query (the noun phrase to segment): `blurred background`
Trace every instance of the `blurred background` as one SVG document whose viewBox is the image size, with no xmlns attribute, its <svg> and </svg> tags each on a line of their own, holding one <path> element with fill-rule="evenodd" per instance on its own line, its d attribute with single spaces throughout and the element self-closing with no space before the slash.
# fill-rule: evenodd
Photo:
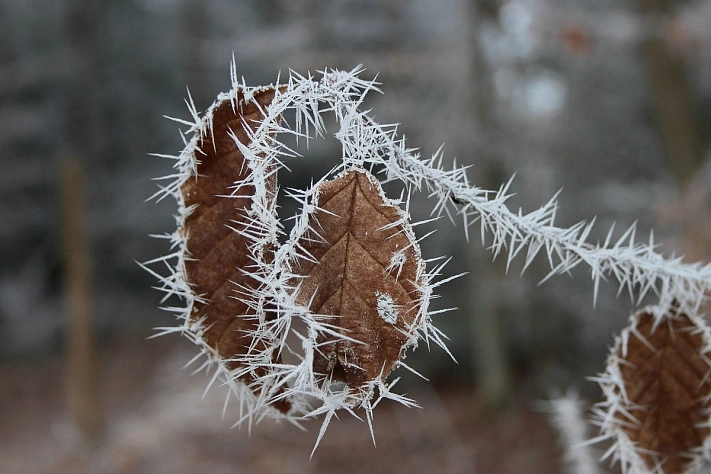
<svg viewBox="0 0 711 474">
<path fill-rule="evenodd" d="M 172 162 L 147 153 L 177 154 L 183 146 L 178 124 L 162 117 L 190 118 L 184 103 L 188 87 L 199 111 L 208 107 L 217 94 L 230 88 L 229 65 L 232 56 L 247 85 L 272 84 L 279 74 L 365 65 L 364 79 L 377 76 L 385 95 L 372 93 L 365 105 L 380 123 L 398 123 L 409 144 L 429 156 L 443 144 L 447 159 L 471 166 L 471 183 L 495 190 L 514 174 L 512 208 L 533 211 L 561 189 L 558 222 L 563 227 L 598 216 L 591 241 L 602 240 L 614 221 L 619 235 L 635 221 L 642 241 L 653 227 L 662 252 L 683 254 L 688 261 L 708 260 L 711 248 L 711 1 L 707 0 L 243 0 L 0 0 L 0 387 L 0 472 L 212 473 L 316 472 L 568 472 L 540 401 L 574 389 L 592 404 L 601 397 L 595 384 L 585 379 L 603 370 L 607 349 L 635 306 L 614 284 L 601 288 L 595 307 L 589 273 L 583 268 L 538 285 L 549 269 L 541 259 L 520 278 L 520 262 L 508 271 L 484 249 L 475 224 L 467 244 L 461 223 L 445 219 L 417 231 L 439 230 L 422 243 L 424 257 L 453 256 L 445 275 L 468 274 L 441 287 L 437 308 L 459 308 L 436 317 L 435 324 L 448 335 L 456 364 L 440 349 L 418 348 L 406 362 L 430 380 L 429 384 L 405 373 L 400 387 L 425 408 L 415 411 L 384 404 L 375 412 L 376 449 L 365 424 L 348 416 L 333 422 L 318 451 L 309 459 L 320 421 L 305 423 L 306 433 L 293 426 L 266 421 L 250 430 L 229 428 L 239 415 L 235 404 L 221 417 L 224 394 L 218 386 L 202 396 L 209 377 L 182 369 L 196 350 L 177 335 L 148 340 L 155 327 L 174 324 L 171 314 L 161 311 L 155 279 L 136 264 L 167 253 L 167 242 L 149 236 L 173 231 L 175 202 L 143 202 L 158 189 L 152 178 L 170 174 Z M 302 186 L 335 164 L 341 153 L 334 138 L 313 145 L 282 179 L 282 187 Z M 431 206 L 424 197 L 416 197 L 411 210 L 415 220 L 428 218 Z M 282 202 L 284 216 L 294 214 L 293 204 Z"/>
</svg>

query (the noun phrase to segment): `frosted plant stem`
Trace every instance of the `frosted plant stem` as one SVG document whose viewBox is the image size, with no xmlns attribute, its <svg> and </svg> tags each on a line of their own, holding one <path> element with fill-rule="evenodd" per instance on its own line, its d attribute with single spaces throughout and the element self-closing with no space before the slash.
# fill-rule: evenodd
<svg viewBox="0 0 711 474">
<path fill-rule="evenodd" d="M 176 295 L 184 300 L 184 307 L 170 307 L 180 322 L 179 327 L 162 329 L 164 333 L 178 332 L 196 343 L 206 357 L 205 367 L 217 367 L 218 379 L 236 395 L 248 425 L 271 413 L 270 405 L 287 397 L 299 401 L 286 417 L 293 422 L 319 414 L 326 417 L 316 445 L 337 411 L 343 410 L 356 416 L 356 410 L 362 409 L 372 433 L 373 408 L 385 398 L 416 407 L 415 401 L 391 391 L 396 380 L 388 382 L 384 376 L 371 381 L 358 392 L 331 386 L 325 374 L 316 374 L 312 362 L 323 349 L 315 342 L 321 336 L 339 337 L 341 342 L 360 343 L 339 332 L 326 316 L 314 314 L 295 297 L 301 276 L 294 269 L 294 261 L 312 259 L 299 240 L 309 228 L 309 219 L 316 211 L 319 184 L 353 170 L 366 170 L 379 177 L 379 182 L 398 181 L 405 185 L 407 197 L 392 205 L 402 206 L 402 224 L 409 223 L 409 197 L 414 191 L 425 192 L 433 199 L 432 215 L 463 219 L 466 238 L 472 225 L 479 223 L 482 245 L 490 237 L 489 250 L 496 256 L 503 255 L 509 265 L 517 256 L 523 259 L 523 271 L 543 252 L 551 270 L 545 279 L 568 272 L 580 265 L 589 267 L 595 303 L 601 282 L 617 280 L 620 292 L 626 290 L 638 306 L 646 295 L 656 295 L 660 314 L 673 306 L 679 311 L 696 314 L 705 301 L 705 295 L 711 284 L 711 265 L 687 264 L 677 257 L 666 258 L 657 251 L 652 234 L 646 243 L 636 242 L 634 225 L 613 240 L 614 226 L 602 244 L 587 241 L 596 220 L 564 228 L 555 226 L 555 217 L 559 204 L 557 195 L 532 213 L 514 212 L 507 205 L 511 180 L 496 191 L 482 189 L 468 183 L 467 168 L 455 165 L 445 170 L 442 149 L 427 159 L 421 158 L 416 149 L 407 148 L 395 125 L 380 125 L 361 107 L 368 92 L 378 91 L 376 82 L 360 79 L 361 66 L 350 71 L 324 70 L 319 79 L 290 72 L 287 84 L 271 86 L 275 96 L 266 106 L 258 105 L 263 119 L 244 127 L 249 139 L 243 144 L 235 134 L 229 135 L 250 169 L 248 177 L 232 186 L 234 190 L 255 186 L 243 229 L 238 231 L 249 243 L 250 275 L 259 284 L 252 288 L 235 288 L 235 296 L 247 304 L 255 314 L 256 328 L 245 334 L 253 341 L 247 353 L 238 360 L 239 371 L 234 370 L 205 342 L 202 322 L 191 319 L 192 307 L 204 297 L 195 294 L 186 276 L 187 236 L 181 230 L 194 207 L 186 207 L 181 190 L 187 181 L 196 177 L 201 139 L 214 136 L 213 113 L 219 103 L 229 100 L 236 107 L 238 94 L 246 104 L 266 88 L 249 87 L 239 82 L 232 64 L 232 90 L 221 95 L 201 118 L 191 100 L 187 102 L 193 121 L 176 120 L 189 128 L 184 135 L 185 148 L 178 156 L 158 155 L 175 160 L 175 171 L 156 195 L 158 199 L 171 195 L 178 202 L 177 231 L 164 237 L 171 242 L 171 253 L 147 263 L 167 296 Z M 323 114 L 332 114 L 338 127 L 333 136 L 342 144 L 341 162 L 308 189 L 288 191 L 302 206 L 291 234 L 279 245 L 283 230 L 266 180 L 301 156 L 278 139 L 285 134 L 306 142 L 326 135 Z M 444 260 L 418 273 L 418 313 L 406 330 L 408 341 L 404 347 L 414 348 L 419 340 L 445 347 L 445 336 L 432 324 L 432 316 L 447 310 L 430 311 L 429 304 L 436 288 L 455 277 L 441 277 Z M 379 295 L 380 315 L 387 321 L 394 318 L 387 295 Z M 273 354 L 295 354 L 300 362 L 291 364 L 274 362 Z M 401 256 L 394 255 L 386 271 L 399 277 Z M 239 377 L 263 373 L 246 389 Z M 305 334 L 297 333 L 291 322 L 300 320 L 306 326 Z M 264 259 L 264 248 L 274 249 L 274 259 Z M 289 111 L 295 113 L 292 124 L 284 123 Z M 287 335 L 294 335 L 299 344 L 287 344 Z M 320 230 L 315 223 L 310 229 L 315 236 Z M 428 267 L 438 259 L 428 259 Z"/>
</svg>

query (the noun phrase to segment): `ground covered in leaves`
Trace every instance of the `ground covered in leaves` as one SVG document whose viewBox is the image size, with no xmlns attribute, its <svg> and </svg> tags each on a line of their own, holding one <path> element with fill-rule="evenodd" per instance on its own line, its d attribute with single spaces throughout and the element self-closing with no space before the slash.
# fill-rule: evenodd
<svg viewBox="0 0 711 474">
<path fill-rule="evenodd" d="M 226 417 L 221 420 L 224 392 L 217 387 L 202 397 L 208 378 L 180 369 L 196 351 L 190 344 L 173 336 L 146 341 L 144 333 L 107 342 L 101 350 L 101 392 L 105 423 L 104 436 L 91 446 L 81 442 L 64 408 L 63 365 L 58 357 L 0 362 L 0 473 L 215 473 L 354 473 L 358 472 L 421 473 L 561 473 L 560 454 L 555 434 L 530 398 L 517 399 L 497 417 L 484 416 L 472 388 L 437 389 L 424 382 L 407 390 L 425 408 L 421 411 L 385 403 L 376 408 L 375 425 L 377 447 L 373 446 L 366 424 L 345 414 L 333 422 L 312 459 L 308 458 L 319 429 L 318 421 L 305 423 L 306 432 L 290 425 L 267 420 L 252 429 L 251 437 L 247 428 L 229 429 L 237 416 L 235 404 L 228 407 Z"/>
</svg>

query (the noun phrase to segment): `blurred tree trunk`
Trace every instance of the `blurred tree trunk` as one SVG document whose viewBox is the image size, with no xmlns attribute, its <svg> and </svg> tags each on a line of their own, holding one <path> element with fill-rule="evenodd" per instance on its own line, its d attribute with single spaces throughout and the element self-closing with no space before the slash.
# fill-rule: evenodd
<svg viewBox="0 0 711 474">
<path fill-rule="evenodd" d="M 651 25 L 651 31 L 646 30 L 642 40 L 641 49 L 651 89 L 655 115 L 668 164 L 681 186 L 684 187 L 698 169 L 703 160 L 704 142 L 700 124 L 700 116 L 696 106 L 696 102 L 686 74 L 686 66 L 682 56 L 673 52 L 664 38 L 665 19 L 668 19 L 675 2 L 668 0 L 638 0 L 645 25 Z"/>
<path fill-rule="evenodd" d="M 212 102 L 211 84 L 209 71 L 203 45 L 208 35 L 208 14 L 204 0 L 183 0 L 181 14 L 181 21 L 183 32 L 183 43 L 182 47 L 184 76 L 192 98 L 199 112 L 205 110 Z"/>
<path fill-rule="evenodd" d="M 69 410 L 74 420 L 86 441 L 94 441 L 100 433 L 102 424 L 97 382 L 97 363 L 91 305 L 91 279 L 89 247 L 85 231 L 84 171 L 78 156 L 72 155 L 62 161 L 61 184 L 62 219 L 65 267 L 65 291 L 68 316 L 66 338 L 67 387 Z"/>
<path fill-rule="evenodd" d="M 69 82 L 66 92 L 66 99 L 68 120 L 65 135 L 70 152 L 79 155 L 81 159 L 92 159 L 99 152 L 101 143 L 100 133 L 101 129 L 101 57 L 102 39 L 100 34 L 101 28 L 101 8 L 98 0 L 67 0 L 65 4 L 65 34 L 68 54 L 65 62 Z"/>
<path fill-rule="evenodd" d="M 466 248 L 470 271 L 467 278 L 473 290 L 470 294 L 468 311 L 470 315 L 471 331 L 474 343 L 473 361 L 478 389 L 485 410 L 493 412 L 501 408 L 510 396 L 512 379 L 505 325 L 506 314 L 500 300 L 500 290 L 505 273 L 503 262 L 491 263 L 489 253 L 480 249 L 470 241 Z M 487 189 L 497 189 L 501 184 L 496 157 L 492 155 L 492 143 L 497 133 L 496 129 L 495 98 L 491 75 L 480 39 L 480 31 L 487 18 L 496 14 L 497 6 L 495 1 L 467 0 L 471 27 L 467 39 L 470 45 L 470 80 L 472 92 L 470 109 L 473 116 L 474 129 L 472 134 L 477 140 L 472 153 L 481 172 L 481 185 Z"/>
<path fill-rule="evenodd" d="M 68 0 L 65 4 L 65 26 L 69 55 L 67 63 L 69 82 L 66 93 L 67 128 L 65 132 L 67 149 L 63 153 L 61 180 L 62 225 L 63 229 L 65 272 L 65 289 L 68 316 L 65 345 L 66 369 L 66 385 L 70 413 L 85 439 L 91 441 L 98 437 L 103 424 L 99 400 L 97 377 L 97 357 L 94 338 L 94 327 L 91 311 L 89 245 L 85 232 L 86 211 L 84 201 L 83 163 L 96 159 L 100 144 L 100 79 L 99 66 L 101 41 L 99 41 L 101 10 L 99 2 L 95 0 Z"/>
<path fill-rule="evenodd" d="M 677 0 L 638 0 L 644 24 L 648 25 L 641 43 L 641 51 L 647 71 L 656 121 L 668 166 L 680 186 L 680 202 L 676 203 L 674 212 L 681 239 L 679 248 L 675 249 L 690 261 L 707 260 L 711 252 L 708 233 L 705 224 L 709 210 L 708 200 L 703 198 L 707 187 L 693 181 L 704 160 L 705 144 L 698 101 L 688 79 L 684 58 L 680 51 L 673 51 L 667 31 Z"/>
</svg>

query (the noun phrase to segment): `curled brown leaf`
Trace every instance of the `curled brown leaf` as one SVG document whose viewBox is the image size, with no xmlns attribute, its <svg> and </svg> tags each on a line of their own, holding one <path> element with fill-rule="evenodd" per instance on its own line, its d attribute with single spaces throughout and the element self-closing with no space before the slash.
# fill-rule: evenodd
<svg viewBox="0 0 711 474">
<path fill-rule="evenodd" d="M 252 168 L 235 141 L 248 146 L 250 133 L 254 131 L 263 118 L 263 109 L 274 100 L 275 88 L 265 88 L 248 99 L 238 90 L 236 98 L 224 100 L 213 109 L 210 130 L 203 136 L 194 152 L 197 164 L 196 175 L 186 180 L 181 189 L 185 207 L 192 208 L 181 230 L 186 239 L 185 273 L 187 281 L 197 297 L 192 307 L 191 320 L 200 323 L 204 329 L 201 333 L 205 343 L 223 359 L 230 370 L 241 369 L 240 357 L 245 355 L 250 347 L 254 348 L 253 332 L 257 327 L 258 321 L 255 310 L 244 299 L 261 284 L 250 269 L 255 267 L 255 257 L 268 263 L 272 262 L 275 243 L 265 245 L 261 248 L 254 248 L 253 241 L 245 235 L 253 220 L 250 216 L 256 185 L 250 178 Z M 272 206 L 276 197 L 276 173 L 270 171 L 263 182 Z M 289 411 L 289 403 L 281 401 L 275 407 L 284 412 Z M 255 379 L 250 376 L 244 376 L 244 383 L 251 384 Z"/>
<path fill-rule="evenodd" d="M 685 314 L 668 313 L 661 318 L 656 318 L 649 312 L 641 312 L 633 318 L 633 322 L 627 333 L 627 344 L 618 345 L 619 370 L 625 387 L 617 391 L 625 407 L 615 414 L 622 429 L 636 446 L 638 454 L 651 471 L 660 464 L 663 473 L 685 473 L 693 459 L 692 453 L 701 449 L 710 433 L 708 425 L 711 389 L 711 365 L 707 356 L 708 344 L 700 327 L 698 318 L 691 318 Z"/>
</svg>

